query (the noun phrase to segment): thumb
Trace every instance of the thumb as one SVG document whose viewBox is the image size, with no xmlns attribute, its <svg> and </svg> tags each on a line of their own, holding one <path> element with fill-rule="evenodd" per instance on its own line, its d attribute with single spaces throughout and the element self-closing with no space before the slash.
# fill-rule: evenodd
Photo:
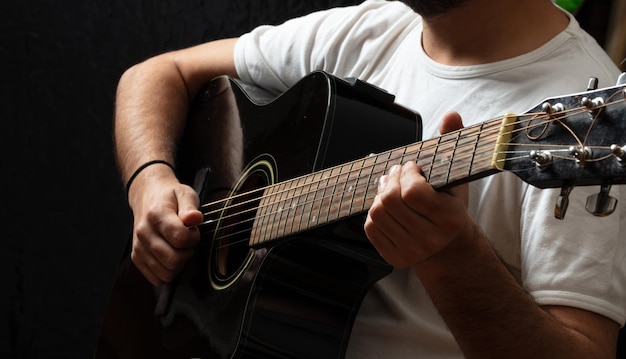
<svg viewBox="0 0 626 359">
<path fill-rule="evenodd" d="M 443 115 L 439 129 L 441 134 L 443 134 L 463 128 L 462 118 L 458 112 L 450 111 Z"/>
<path fill-rule="evenodd" d="M 202 223 L 203 219 L 203 214 L 198 210 L 199 204 L 199 199 L 197 193 L 187 186 L 186 190 L 182 191 L 177 195 L 178 199 L 178 215 L 181 220 L 185 226 L 190 227 L 196 226 Z"/>
</svg>

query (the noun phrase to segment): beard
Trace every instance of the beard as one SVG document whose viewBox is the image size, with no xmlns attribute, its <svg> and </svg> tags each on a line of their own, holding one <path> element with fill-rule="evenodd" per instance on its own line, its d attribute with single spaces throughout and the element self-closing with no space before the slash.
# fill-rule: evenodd
<svg viewBox="0 0 626 359">
<path fill-rule="evenodd" d="M 417 13 L 424 17 L 430 17 L 440 15 L 445 13 L 450 10 L 458 7 L 465 3 L 468 0 L 399 0 L 404 3 L 413 9 Z"/>
</svg>

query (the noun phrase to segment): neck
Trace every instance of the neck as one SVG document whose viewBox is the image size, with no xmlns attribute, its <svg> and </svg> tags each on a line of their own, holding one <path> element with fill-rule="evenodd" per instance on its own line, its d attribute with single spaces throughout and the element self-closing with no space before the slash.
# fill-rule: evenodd
<svg viewBox="0 0 626 359">
<path fill-rule="evenodd" d="M 567 27 L 569 19 L 563 12 L 554 6 L 550 0 L 468 0 L 465 4 L 442 15 L 424 18 L 423 45 L 425 51 L 434 61 L 447 65 L 473 65 L 493 62 L 508 59 L 532 51 L 543 45 Z"/>
</svg>

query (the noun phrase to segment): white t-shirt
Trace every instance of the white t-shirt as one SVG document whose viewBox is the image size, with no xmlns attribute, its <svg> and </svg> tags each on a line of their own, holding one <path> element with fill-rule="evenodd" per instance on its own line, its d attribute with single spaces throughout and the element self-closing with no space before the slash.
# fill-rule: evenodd
<svg viewBox="0 0 626 359">
<path fill-rule="evenodd" d="M 401 2 L 371 0 L 357 6 L 318 12 L 276 27 L 263 26 L 241 37 L 234 50 L 237 72 L 243 81 L 280 93 L 314 70 L 323 70 L 341 77 L 356 77 L 380 87 L 396 95 L 396 102 L 416 110 L 422 115 L 424 139 L 438 135 L 439 120 L 447 110 L 456 110 L 461 114 L 466 126 L 495 118 L 509 112 L 523 113 L 547 98 L 585 90 L 590 77 L 598 77 L 600 87 L 613 86 L 620 72 L 593 39 L 581 29 L 573 16 L 567 29 L 535 51 L 507 60 L 483 65 L 457 67 L 438 64 L 428 57 L 421 46 L 422 19 Z M 540 190 L 526 184 L 510 173 L 502 173 L 470 183 L 470 213 L 505 260 L 520 271 L 522 285 L 540 305 L 563 305 L 581 308 L 604 315 L 622 325 L 626 319 L 626 225 L 626 203 L 621 186 L 613 186 L 611 195 L 619 199 L 617 211 L 608 217 L 594 217 L 584 210 L 587 196 L 598 192 L 598 188 L 580 187 L 571 192 L 569 210 L 564 220 L 554 219 L 554 208 L 559 190 Z M 376 357 L 463 357 L 457 345 L 416 276 L 409 270 L 395 270 L 392 274 L 375 285 L 366 296 L 355 322 L 347 355 L 356 358 Z"/>
</svg>

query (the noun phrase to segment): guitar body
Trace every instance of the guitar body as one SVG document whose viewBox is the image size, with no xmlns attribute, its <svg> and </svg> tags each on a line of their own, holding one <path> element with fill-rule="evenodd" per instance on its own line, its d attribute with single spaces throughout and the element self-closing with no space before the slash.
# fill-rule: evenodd
<svg viewBox="0 0 626 359">
<path fill-rule="evenodd" d="M 168 302 L 162 317 L 165 345 L 173 348 L 182 346 L 199 336 L 215 357 L 339 358 L 344 356 L 353 321 L 363 298 L 372 284 L 389 273 L 391 269 L 379 256 L 364 236 L 362 214 L 297 233 L 266 246 L 250 246 L 248 242 L 262 189 L 267 186 L 419 140 L 421 123 L 417 114 L 393 103 L 393 96 L 364 83 L 340 80 L 322 72 L 316 72 L 306 77 L 288 91 L 265 105 L 253 101 L 238 83 L 226 77 L 214 79 L 193 104 L 178 157 L 179 175 L 182 181 L 194 186 L 199 193 L 205 216 L 202 240 L 195 255 L 171 289 Z"/>
</svg>

